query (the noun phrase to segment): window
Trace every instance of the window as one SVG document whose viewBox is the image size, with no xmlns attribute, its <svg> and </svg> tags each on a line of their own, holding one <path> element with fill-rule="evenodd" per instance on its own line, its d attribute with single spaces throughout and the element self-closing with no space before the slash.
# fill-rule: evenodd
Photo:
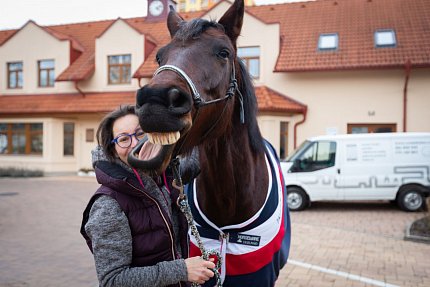
<svg viewBox="0 0 430 287">
<path fill-rule="evenodd" d="M 386 30 L 380 30 L 376 31 L 374 37 L 375 43 L 375 47 L 395 47 L 397 43 L 396 42 L 396 36 L 394 30 L 390 29 Z"/>
<path fill-rule="evenodd" d="M 64 123 L 63 128 L 63 155 L 66 156 L 73 156 L 74 154 L 74 123 Z"/>
<path fill-rule="evenodd" d="M 122 84 L 131 83 L 131 56 L 130 54 L 124 55 L 108 56 L 108 84 Z"/>
<path fill-rule="evenodd" d="M 333 50 L 337 50 L 338 48 L 338 34 L 336 33 L 333 33 L 329 34 L 320 34 L 318 44 L 318 50 L 322 51 Z"/>
<path fill-rule="evenodd" d="M 92 129 L 86 129 L 86 142 L 94 142 L 94 129 L 90 128 Z"/>
<path fill-rule="evenodd" d="M 7 63 L 8 77 L 8 88 L 11 89 L 15 89 L 22 88 L 23 86 L 23 63 L 21 62 L 10 62 L 12 63 Z"/>
<path fill-rule="evenodd" d="M 246 66 L 250 74 L 254 79 L 258 79 L 260 75 L 260 47 L 239 47 L 237 53 L 238 57 L 240 57 L 243 62 Z"/>
<path fill-rule="evenodd" d="M 347 131 L 349 134 L 368 133 L 379 133 L 392 132 L 396 132 L 396 124 L 348 124 L 347 127 Z"/>
<path fill-rule="evenodd" d="M 55 79 L 55 61 L 53 60 L 42 60 L 38 61 L 38 83 L 39 87 L 54 87 Z"/>
<path fill-rule="evenodd" d="M 280 159 L 284 159 L 287 157 L 288 153 L 288 122 L 281 122 L 280 125 Z"/>
<path fill-rule="evenodd" d="M 43 123 L 0 123 L 0 154 L 32 154 L 41 155 L 43 151 Z"/>
<path fill-rule="evenodd" d="M 308 172 L 323 169 L 334 166 L 335 164 L 336 143 L 327 141 L 322 141 L 318 142 L 308 142 L 308 146 L 297 156 L 295 158 L 294 163 L 291 169 L 291 172 Z"/>
</svg>

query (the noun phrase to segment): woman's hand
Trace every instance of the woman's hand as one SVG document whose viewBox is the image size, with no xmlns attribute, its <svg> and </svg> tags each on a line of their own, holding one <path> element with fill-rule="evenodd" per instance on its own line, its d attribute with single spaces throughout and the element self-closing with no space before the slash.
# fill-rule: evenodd
<svg viewBox="0 0 430 287">
<path fill-rule="evenodd" d="M 188 280 L 190 282 L 201 284 L 203 284 L 212 277 L 214 276 L 214 272 L 207 268 L 215 268 L 215 265 L 212 258 L 208 261 L 204 260 L 198 256 L 194 257 L 193 257 L 185 259 L 185 263 L 187 268 Z"/>
</svg>

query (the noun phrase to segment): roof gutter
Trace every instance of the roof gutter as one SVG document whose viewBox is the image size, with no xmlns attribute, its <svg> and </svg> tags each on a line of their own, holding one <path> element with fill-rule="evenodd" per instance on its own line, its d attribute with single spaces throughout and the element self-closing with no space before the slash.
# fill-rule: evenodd
<svg viewBox="0 0 430 287">
<path fill-rule="evenodd" d="M 74 82 L 74 86 L 77 91 L 83 96 L 81 97 L 85 97 L 86 96 L 84 92 L 78 87 L 78 81 L 75 80 Z"/>
<path fill-rule="evenodd" d="M 297 147 L 297 127 L 305 122 L 307 117 L 307 107 L 305 107 L 303 111 L 303 119 L 300 121 L 296 123 L 295 122 L 294 129 L 294 149 L 298 148 Z"/>
<path fill-rule="evenodd" d="M 411 70 L 411 60 L 410 62 L 409 58 L 405 64 L 405 80 L 403 92 L 403 132 L 406 132 L 407 130 L 407 100 L 408 84 L 410 76 Z"/>
</svg>

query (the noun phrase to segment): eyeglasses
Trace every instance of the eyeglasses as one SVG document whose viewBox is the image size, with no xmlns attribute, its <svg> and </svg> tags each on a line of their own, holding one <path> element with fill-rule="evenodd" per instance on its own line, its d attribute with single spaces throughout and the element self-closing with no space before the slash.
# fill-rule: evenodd
<svg viewBox="0 0 430 287">
<path fill-rule="evenodd" d="M 119 147 L 123 148 L 127 148 L 131 146 L 132 142 L 132 137 L 134 136 L 136 139 L 138 141 L 144 138 L 145 137 L 145 133 L 141 130 L 139 130 L 132 134 L 121 134 L 119 135 L 110 142 L 112 143 L 116 143 Z"/>
</svg>

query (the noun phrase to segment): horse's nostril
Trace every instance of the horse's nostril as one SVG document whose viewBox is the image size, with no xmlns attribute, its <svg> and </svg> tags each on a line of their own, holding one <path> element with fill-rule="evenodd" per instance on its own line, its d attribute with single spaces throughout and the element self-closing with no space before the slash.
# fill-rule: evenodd
<svg viewBox="0 0 430 287">
<path fill-rule="evenodd" d="M 168 91 L 168 95 L 169 107 L 176 107 L 180 106 L 182 101 L 181 98 L 181 94 L 179 90 L 175 88 L 173 88 Z"/>
</svg>

